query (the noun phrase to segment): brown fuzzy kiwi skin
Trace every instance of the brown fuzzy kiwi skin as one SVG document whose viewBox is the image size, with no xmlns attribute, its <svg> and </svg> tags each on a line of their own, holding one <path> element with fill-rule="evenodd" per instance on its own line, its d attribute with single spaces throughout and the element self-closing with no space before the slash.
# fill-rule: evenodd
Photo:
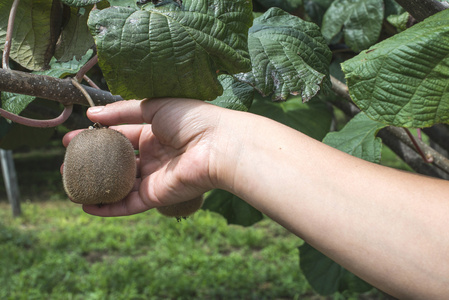
<svg viewBox="0 0 449 300">
<path fill-rule="evenodd" d="M 115 130 L 107 128 L 93 128 L 82 131 L 72 139 L 67 148 L 64 160 L 63 173 L 63 183 L 66 193 L 73 202 L 83 204 L 105 204 L 117 202 L 123 199 L 131 190 L 135 182 L 136 176 L 136 160 L 134 150 L 130 141 L 122 134 Z"/>
<path fill-rule="evenodd" d="M 203 196 L 199 196 L 199 197 L 183 202 L 171 205 L 161 207 L 157 207 L 157 211 L 161 214 L 168 217 L 175 217 L 178 221 L 182 218 L 185 218 L 191 215 L 197 211 L 202 207 L 204 201 Z"/>
</svg>

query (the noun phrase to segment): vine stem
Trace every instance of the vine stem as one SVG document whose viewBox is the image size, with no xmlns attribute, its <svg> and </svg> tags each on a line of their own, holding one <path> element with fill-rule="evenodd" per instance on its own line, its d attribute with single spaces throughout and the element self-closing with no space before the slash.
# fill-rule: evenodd
<svg viewBox="0 0 449 300">
<path fill-rule="evenodd" d="M 77 73 L 75 77 L 75 79 L 77 82 L 81 82 L 84 77 L 89 70 L 98 63 L 98 55 L 94 55 L 84 66 L 83 65 Z"/>
<path fill-rule="evenodd" d="M 6 35 L 5 42 L 2 59 L 2 65 L 4 69 L 9 69 L 9 58 L 11 47 L 12 38 L 15 19 L 16 17 L 17 10 L 20 0 L 14 0 L 13 4 L 12 4 L 9 16 Z"/>
<path fill-rule="evenodd" d="M 430 154 L 428 155 L 425 154 L 418 144 L 415 138 L 412 134 L 409 129 L 405 128 L 404 129 L 407 135 L 408 136 L 415 147 L 418 153 L 426 163 L 431 163 L 433 162 L 433 158 Z"/>
<path fill-rule="evenodd" d="M 83 78 L 90 86 L 96 89 L 100 90 L 100 88 L 86 75 L 84 75 Z"/>
<path fill-rule="evenodd" d="M 73 105 L 65 106 L 63 111 L 58 117 L 51 119 L 46 120 L 42 120 L 32 119 L 16 115 L 16 114 L 7 111 L 3 109 L 0 109 L 0 116 L 8 119 L 14 122 L 27 126 L 44 128 L 55 127 L 61 124 L 66 121 L 71 114 L 73 109 Z"/>
</svg>

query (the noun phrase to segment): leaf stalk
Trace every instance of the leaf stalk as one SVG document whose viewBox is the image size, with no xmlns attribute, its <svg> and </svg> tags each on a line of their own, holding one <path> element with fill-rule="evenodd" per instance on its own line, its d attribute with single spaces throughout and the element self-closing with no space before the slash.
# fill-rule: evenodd
<svg viewBox="0 0 449 300">
<path fill-rule="evenodd" d="M 20 0 L 14 0 L 13 4 L 12 4 L 8 21 L 7 28 L 5 43 L 3 51 L 2 60 L 2 67 L 5 69 L 10 69 L 9 66 L 9 59 L 11 47 L 12 38 L 15 19 L 16 17 L 17 10 Z"/>
</svg>

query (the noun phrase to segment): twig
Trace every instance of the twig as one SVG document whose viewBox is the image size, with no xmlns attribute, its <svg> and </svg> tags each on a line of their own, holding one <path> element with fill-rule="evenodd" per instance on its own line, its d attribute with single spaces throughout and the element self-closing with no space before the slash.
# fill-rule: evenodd
<svg viewBox="0 0 449 300">
<path fill-rule="evenodd" d="M 397 155 L 409 166 L 414 170 L 419 173 L 425 175 L 449 180 L 449 174 L 443 171 L 431 164 L 429 164 L 423 161 L 421 156 L 413 149 L 404 143 L 395 135 L 391 132 L 389 127 L 382 129 L 378 132 L 377 136 L 381 138 L 383 143 L 386 145 Z"/>
<path fill-rule="evenodd" d="M 447 173 L 449 173 L 449 160 L 441 154 L 423 142 L 415 139 L 416 142 L 422 150 L 425 155 L 433 158 L 432 164 Z M 404 130 L 401 128 L 390 126 L 387 129 L 391 132 L 400 140 L 407 145 L 416 152 L 416 148 Z"/>
<path fill-rule="evenodd" d="M 404 128 L 405 131 L 408 136 L 416 149 L 417 153 L 421 156 L 424 161 L 428 163 L 432 163 L 433 161 L 433 157 L 430 155 L 426 155 L 422 150 L 414 137 L 411 133 L 407 128 Z"/>
<path fill-rule="evenodd" d="M 84 75 L 83 78 L 90 86 L 96 89 L 100 90 L 100 88 L 86 75 Z"/>
<path fill-rule="evenodd" d="M 73 109 L 73 105 L 66 106 L 61 114 L 61 115 L 53 119 L 46 120 L 42 120 L 32 119 L 20 116 L 17 115 L 0 108 L 0 115 L 3 117 L 20 124 L 32 127 L 37 127 L 44 128 L 55 127 L 63 123 L 71 114 Z"/>
<path fill-rule="evenodd" d="M 4 69 L 9 69 L 9 58 L 11 47 L 12 38 L 15 19 L 17 11 L 17 8 L 19 4 L 20 0 L 14 0 L 14 1 L 11 7 L 8 22 L 6 36 L 2 59 L 2 65 Z"/>
<path fill-rule="evenodd" d="M 77 73 L 75 77 L 75 79 L 78 81 L 76 82 L 81 82 L 81 81 L 87 72 L 94 66 L 98 63 L 98 56 L 96 55 L 90 59 L 85 65 L 83 65 Z"/>
<path fill-rule="evenodd" d="M 88 102 L 91 107 L 94 107 L 95 105 L 92 100 L 92 99 L 85 89 L 78 83 L 78 81 L 72 78 L 71 80 L 72 84 L 82 92 Z"/>
<path fill-rule="evenodd" d="M 332 76 L 330 76 L 331 81 L 332 85 L 332 89 L 336 94 L 345 99 L 351 102 L 352 102 L 352 100 L 349 94 L 348 87 L 344 83 Z"/>
</svg>

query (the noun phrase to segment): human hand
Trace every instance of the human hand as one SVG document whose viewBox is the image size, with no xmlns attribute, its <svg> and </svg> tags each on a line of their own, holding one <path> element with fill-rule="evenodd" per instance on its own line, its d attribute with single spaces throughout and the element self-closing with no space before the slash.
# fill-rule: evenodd
<svg viewBox="0 0 449 300">
<path fill-rule="evenodd" d="M 133 189 L 127 197 L 120 202 L 99 207 L 94 205 L 83 205 L 83 209 L 88 213 L 101 216 L 115 216 L 135 214 L 155 207 L 168 205 L 192 199 L 215 187 L 212 157 L 212 151 L 215 145 L 215 131 L 223 109 L 197 100 L 183 99 L 155 99 L 140 101 L 136 100 L 122 101 L 105 106 L 90 108 L 87 114 L 92 121 L 101 123 L 121 132 L 130 140 L 135 149 L 139 150 L 139 154 L 136 159 L 137 167 L 136 181 Z M 70 141 L 79 131 L 68 132 L 63 139 L 63 143 L 66 147 Z M 118 126 L 111 125 L 126 124 Z"/>
</svg>

